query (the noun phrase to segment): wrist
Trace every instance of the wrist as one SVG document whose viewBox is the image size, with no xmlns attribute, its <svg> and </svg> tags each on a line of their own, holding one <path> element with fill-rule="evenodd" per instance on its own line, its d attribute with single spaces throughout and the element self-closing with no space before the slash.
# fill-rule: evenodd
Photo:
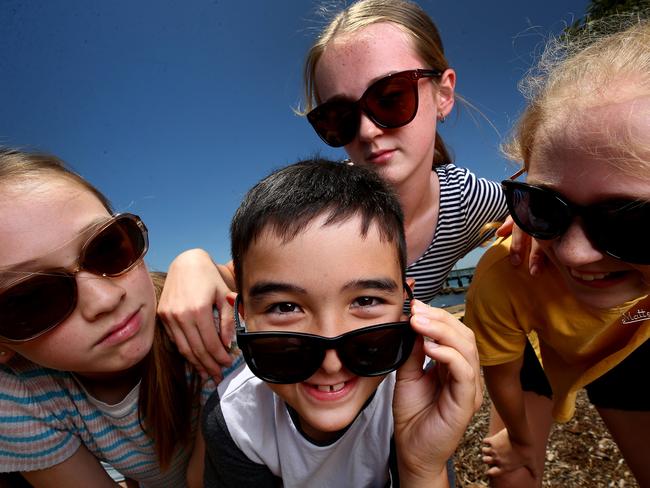
<svg viewBox="0 0 650 488">
<path fill-rule="evenodd" d="M 398 465 L 400 486 L 404 488 L 449 488 L 449 483 L 446 463 L 436 469 L 436 466 L 428 466 L 427 469 L 406 469 L 402 464 Z"/>
</svg>

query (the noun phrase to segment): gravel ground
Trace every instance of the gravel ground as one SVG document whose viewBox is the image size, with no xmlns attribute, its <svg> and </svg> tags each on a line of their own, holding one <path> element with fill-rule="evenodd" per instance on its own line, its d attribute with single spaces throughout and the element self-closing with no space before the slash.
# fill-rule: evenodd
<svg viewBox="0 0 650 488">
<path fill-rule="evenodd" d="M 584 390 L 578 397 L 576 416 L 568 424 L 555 424 L 551 433 L 547 454 L 543 487 L 548 488 L 597 488 L 614 487 L 618 488 L 639 487 L 595 409 L 588 401 Z M 480 459 L 480 446 L 488 427 L 490 402 L 486 395 L 481 410 L 476 414 L 465 435 L 456 453 L 457 486 L 464 488 L 488 487 L 488 478 L 484 474 L 485 469 Z"/>
</svg>

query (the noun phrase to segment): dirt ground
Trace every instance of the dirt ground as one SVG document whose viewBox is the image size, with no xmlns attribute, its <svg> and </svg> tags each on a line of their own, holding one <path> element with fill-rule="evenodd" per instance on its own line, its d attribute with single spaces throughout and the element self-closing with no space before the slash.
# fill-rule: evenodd
<svg viewBox="0 0 650 488">
<path fill-rule="evenodd" d="M 576 416 L 568 424 L 556 424 L 552 430 L 547 453 L 543 486 L 550 488 L 590 488 L 613 487 L 620 488 L 639 487 L 595 409 L 589 403 L 584 392 L 579 395 Z M 488 487 L 488 478 L 484 474 L 485 469 L 480 459 L 480 446 L 488 427 L 490 403 L 486 395 L 482 408 L 475 416 L 456 453 L 457 486 L 464 488 Z"/>
</svg>

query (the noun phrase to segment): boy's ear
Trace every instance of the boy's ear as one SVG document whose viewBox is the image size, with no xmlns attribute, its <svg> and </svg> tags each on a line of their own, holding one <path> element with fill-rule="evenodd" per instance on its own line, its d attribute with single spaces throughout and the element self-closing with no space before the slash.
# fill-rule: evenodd
<svg viewBox="0 0 650 488">
<path fill-rule="evenodd" d="M 0 364 L 5 364 L 9 362 L 13 357 L 16 354 L 15 351 L 8 349 L 4 347 L 0 346 Z"/>
</svg>

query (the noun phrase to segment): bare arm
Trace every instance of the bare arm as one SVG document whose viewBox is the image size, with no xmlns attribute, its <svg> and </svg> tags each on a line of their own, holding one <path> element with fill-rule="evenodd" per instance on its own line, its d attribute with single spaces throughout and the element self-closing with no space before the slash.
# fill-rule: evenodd
<svg viewBox="0 0 650 488">
<path fill-rule="evenodd" d="M 158 307 L 158 313 L 165 324 L 167 332 L 177 345 L 178 349 L 204 376 L 208 374 L 220 379 L 221 367 L 231 365 L 232 359 L 227 350 L 234 332 L 233 310 L 226 300 L 226 295 L 235 289 L 234 273 L 231 262 L 225 265 L 216 265 L 204 250 L 194 249 L 185 252 L 176 257 L 170 266 Z M 218 332 L 213 311 L 215 305 L 219 312 L 219 332 Z"/>
<path fill-rule="evenodd" d="M 91 486 L 94 488 L 116 488 L 120 486 L 113 481 L 98 461 L 84 446 L 80 446 L 78 450 L 70 457 L 61 463 L 49 468 L 41 470 L 25 472 L 22 473 L 23 477 L 35 488 L 59 488 L 63 486 Z"/>
</svg>

